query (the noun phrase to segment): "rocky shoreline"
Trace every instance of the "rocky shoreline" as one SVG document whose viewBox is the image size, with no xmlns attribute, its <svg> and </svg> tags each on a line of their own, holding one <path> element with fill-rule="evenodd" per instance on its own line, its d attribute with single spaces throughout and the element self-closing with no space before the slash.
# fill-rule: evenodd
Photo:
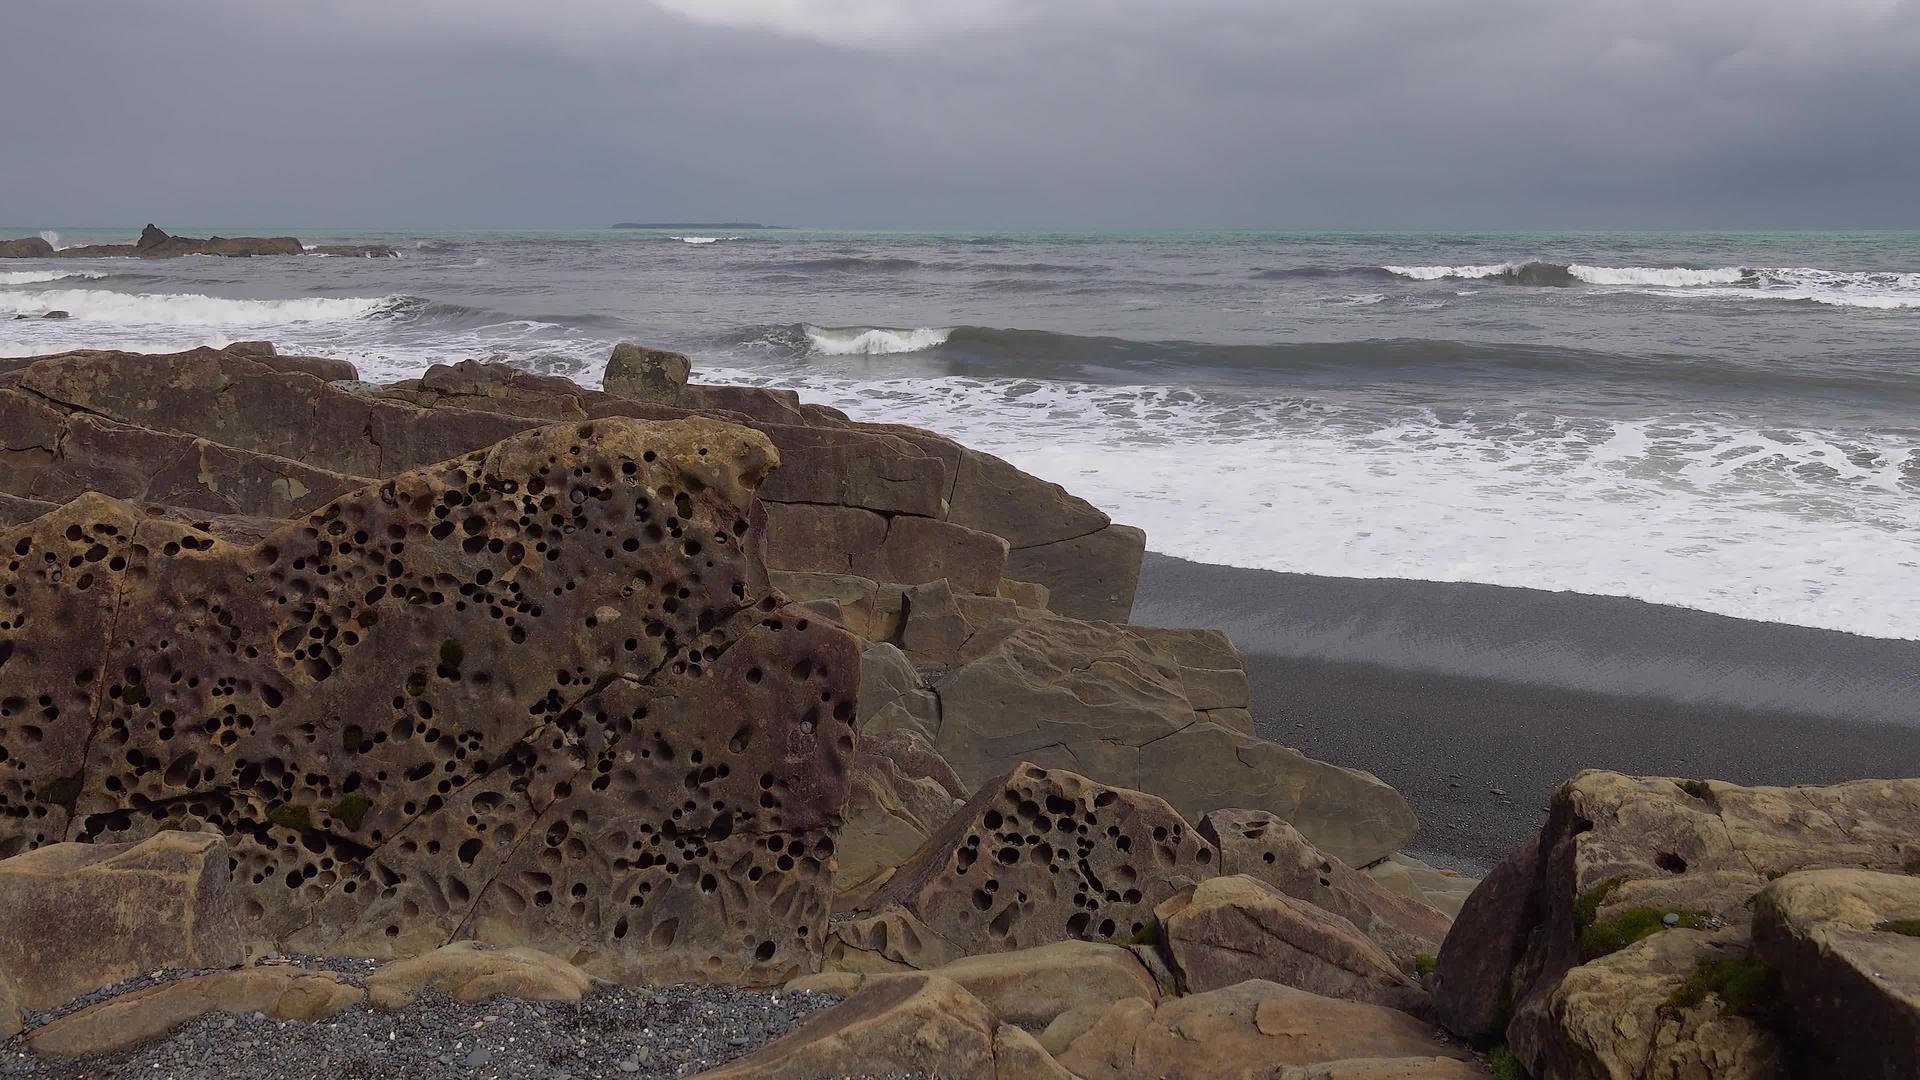
<svg viewBox="0 0 1920 1080">
<path fill-rule="evenodd" d="M 53 243 L 39 236 L 0 241 L 0 258 L 82 258 L 115 257 L 167 258 L 195 255 L 243 258 L 280 255 L 315 255 L 345 257 L 396 258 L 399 253 L 386 245 L 305 245 L 297 238 L 223 237 L 195 238 L 171 235 L 149 223 L 134 244 L 86 245 L 56 248 Z"/>
<path fill-rule="evenodd" d="M 1062 1077 L 1547 1077 L 1906 1075 L 1920 1062 L 1920 942 L 1899 928 L 1920 917 L 1920 780 L 1781 789 L 1585 772 L 1559 789 L 1548 823 L 1481 884 L 1408 856 L 1419 826 L 1404 798 L 1372 774 L 1328 764 L 1257 736 L 1245 657 L 1219 631 L 1130 625 L 1145 537 L 1060 488 L 923 429 L 857 422 L 779 391 L 692 383 L 686 357 L 624 344 L 613 352 L 601 390 L 472 360 L 382 388 L 337 359 L 284 356 L 263 342 L 160 356 L 94 350 L 0 363 L 0 857 L 0 1070 L 192 1071 L 238 1042 L 288 1051 L 225 1058 L 228 1076 L 336 1074 L 384 1030 L 400 1076 L 586 1075 Z M 1870 1013 L 1896 1037 L 1861 1047 L 1845 1037 L 1835 1011 Z M 471 1038 L 448 1050 L 451 1029 L 476 1022 L 515 1044 Z M 673 1000 L 711 1003 L 711 1017 L 649 1012 Z M 594 1031 L 576 1071 L 564 1031 Z M 349 959 L 304 967 L 283 955 Z"/>
</svg>

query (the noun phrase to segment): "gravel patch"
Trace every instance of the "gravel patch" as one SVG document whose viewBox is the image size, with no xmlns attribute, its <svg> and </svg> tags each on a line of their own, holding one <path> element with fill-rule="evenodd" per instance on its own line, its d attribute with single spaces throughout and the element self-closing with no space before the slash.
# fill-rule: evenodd
<svg viewBox="0 0 1920 1080">
<path fill-rule="evenodd" d="M 398 1080 L 658 1080 L 688 1076 L 749 1053 L 787 1033 L 809 1015 L 838 1002 L 838 997 L 804 993 L 786 994 L 701 986 L 605 988 L 574 1005 L 501 999 L 465 1006 L 439 994 L 423 994 L 411 1007 L 391 1014 L 360 1005 L 320 1024 L 274 1021 L 259 1015 L 213 1014 L 190 1022 L 163 1039 L 123 1053 L 75 1062 L 40 1060 L 18 1037 L 0 1045 L 0 1078 L 24 1080 Z M 164 980 L 166 973 L 155 973 L 88 997 L 96 1000 Z"/>
</svg>

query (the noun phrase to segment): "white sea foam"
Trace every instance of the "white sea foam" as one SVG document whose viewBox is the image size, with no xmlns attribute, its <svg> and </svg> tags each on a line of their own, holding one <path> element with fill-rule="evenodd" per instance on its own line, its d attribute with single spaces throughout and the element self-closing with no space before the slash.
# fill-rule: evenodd
<svg viewBox="0 0 1920 1080">
<path fill-rule="evenodd" d="M 46 241 L 56 250 L 63 250 L 74 245 L 63 243 L 58 232 L 54 230 L 43 230 L 38 234 L 40 238 Z"/>
<path fill-rule="evenodd" d="M 741 239 L 737 236 L 673 236 L 669 239 L 677 240 L 687 244 L 696 245 L 703 245 Z"/>
<path fill-rule="evenodd" d="M 6 286 L 42 283 L 62 280 L 83 279 L 95 279 L 105 276 L 98 272 L 70 271 L 0 271 L 0 287 Z"/>
<path fill-rule="evenodd" d="M 1365 414 L 1295 398 L 1213 405 L 1184 389 L 964 379 L 865 381 L 816 374 L 781 376 L 715 370 L 703 378 L 789 387 L 859 418 L 929 426 L 1059 484 L 1148 533 L 1152 549 L 1213 563 L 1329 575 L 1463 581 L 1633 597 L 1736 616 L 1900 638 L 1920 638 L 1920 518 L 1911 513 L 1920 446 L 1885 439 L 1877 443 L 1815 431 L 1758 430 L 1692 417 L 1615 421 L 1529 414 L 1483 421 L 1425 413 Z"/>
<path fill-rule="evenodd" d="M 1386 295 L 1381 293 L 1373 293 L 1369 294 L 1352 294 L 1343 298 L 1344 303 L 1357 306 L 1370 306 L 1381 303 L 1386 299 Z"/>
<path fill-rule="evenodd" d="M 270 300 L 218 298 L 199 294 L 132 294 L 101 290 L 50 290 L 33 292 L 0 292 L 0 315 L 34 314 L 51 309 L 67 310 L 76 322 L 177 326 L 268 326 L 315 321 L 352 319 L 364 316 L 390 303 L 393 298 L 313 298 Z"/>
<path fill-rule="evenodd" d="M 1703 269 L 1631 267 L 1620 268 L 1574 264 L 1567 269 L 1573 277 L 1591 284 L 1602 285 L 1636 285 L 1686 287 L 1740 283 L 1747 277 L 1748 271 L 1742 268 Z"/>
<path fill-rule="evenodd" d="M 803 328 L 812 352 L 823 355 L 876 355 L 918 352 L 944 344 L 952 332 L 951 328 L 890 329 L 886 328 L 826 328 L 809 325 Z"/>
<path fill-rule="evenodd" d="M 1450 278 L 1469 279 L 1487 278 L 1516 270 L 1524 264 L 1509 262 L 1494 264 L 1455 266 L 1399 266 L 1389 265 L 1381 268 L 1397 275 L 1418 280 L 1438 280 Z"/>
</svg>

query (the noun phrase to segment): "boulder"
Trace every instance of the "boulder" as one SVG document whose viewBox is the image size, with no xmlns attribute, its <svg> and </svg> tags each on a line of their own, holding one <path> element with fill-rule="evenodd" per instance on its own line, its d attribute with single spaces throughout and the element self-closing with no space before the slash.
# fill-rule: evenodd
<svg viewBox="0 0 1920 1080">
<path fill-rule="evenodd" d="M 608 978 L 771 984 L 818 966 L 831 890 L 830 867 L 852 767 L 859 642 L 843 630 L 787 607 L 766 582 L 754 486 L 776 459 L 763 435 L 721 422 L 603 420 L 532 429 L 488 448 L 345 496 L 243 547 L 107 499 L 82 499 L 0 536 L 0 749 L 0 851 L 71 839 L 118 842 L 203 823 L 229 836 L 243 933 L 285 950 L 387 957 L 424 952 L 464 937 L 543 948 Z M 11 712 L 39 699 L 30 723 Z"/>
<path fill-rule="evenodd" d="M 0 1041 L 10 1038 L 22 1030 L 23 1024 L 18 997 L 11 984 L 9 977 L 4 971 L 0 971 Z"/>
<path fill-rule="evenodd" d="M 54 256 L 56 250 L 51 243 L 42 237 L 35 236 L 9 240 L 0 240 L 0 258 L 45 258 Z"/>
<path fill-rule="evenodd" d="M 1052 1057 L 1032 1034 L 1016 1026 L 1003 1023 L 996 1028 L 994 1038 L 995 1080 L 1077 1080 Z"/>
<path fill-rule="evenodd" d="M 1115 1003 L 1057 1055 L 1058 1063 L 1083 1080 L 1270 1080 L 1288 1066 L 1307 1066 L 1358 1059 L 1467 1060 L 1467 1053 L 1438 1039 L 1429 1026 L 1400 1011 L 1323 997 L 1270 982 L 1251 980 L 1228 987 L 1165 1001 L 1156 1008 L 1140 998 Z"/>
<path fill-rule="evenodd" d="M 210 973 L 156 985 L 108 999 L 52 1021 L 34 1031 L 26 1040 L 33 1051 L 47 1058 L 70 1059 L 114 1053 L 159 1038 L 188 1021 L 212 1013 L 259 1013 L 275 1020 L 318 1022 L 366 1000 L 367 992 L 332 972 L 308 971 L 289 966 L 261 966 L 241 970 Z"/>
<path fill-rule="evenodd" d="M 61 309 L 51 309 L 40 314 L 40 318 L 44 320 L 65 320 L 71 318 L 71 312 Z"/>
<path fill-rule="evenodd" d="M 1219 669 L 1197 667 L 1189 645 L 1169 651 L 1166 635 L 1017 608 L 1013 616 L 968 623 L 972 634 L 937 687 L 941 716 L 931 739 L 965 782 L 979 785 L 1022 760 L 1076 771 L 1108 784 L 1151 792 L 1194 820 L 1211 810 L 1236 807 L 1264 810 L 1290 822 L 1318 848 L 1358 867 L 1399 849 L 1415 834 L 1417 823 L 1401 795 L 1370 774 L 1332 766 L 1211 721 L 1209 711 L 1195 706 L 1235 701 Z"/>
<path fill-rule="evenodd" d="M 1920 878 L 1909 875 L 1838 869 L 1798 872 L 1773 881 L 1756 897 L 1753 935 L 1756 957 L 1777 976 L 1785 1000 L 1792 1003 L 1791 1021 L 1799 1037 L 1815 1048 L 1823 1066 L 1835 1075 L 1866 1078 L 1920 1076 Z"/>
<path fill-rule="evenodd" d="M 643 347 L 637 344 L 622 342 L 615 346 L 603 373 L 602 386 L 606 392 L 617 396 L 662 404 L 673 404 L 687 384 L 691 371 L 691 362 L 685 354 Z"/>
<path fill-rule="evenodd" d="M 219 835 L 164 831 L 139 844 L 54 844 L 0 861 L 0 982 L 11 983 L 18 1006 L 41 1009 L 59 1005 L 87 992 L 152 970 L 231 967 L 244 961 L 245 951 L 229 886 L 228 847 Z"/>
<path fill-rule="evenodd" d="M 143 257 L 175 257 L 189 255 L 214 255 L 230 257 L 248 257 L 260 255 L 297 255 L 305 253 L 305 248 L 298 239 L 291 237 L 262 238 L 256 237 L 227 238 L 216 236 L 202 239 L 170 235 L 148 223 L 134 247 L 134 253 Z M 67 255 L 88 249 L 68 249 Z"/>
<path fill-rule="evenodd" d="M 841 624 L 867 641 L 877 643 L 897 641 L 903 626 L 904 588 L 896 584 L 884 584 L 850 574 L 825 574 L 776 570 L 770 571 L 770 577 L 777 590 L 797 601 L 832 600 L 842 612 Z"/>
<path fill-rule="evenodd" d="M 1347 920 L 1387 953 L 1403 971 L 1414 971 L 1418 956 L 1433 957 L 1446 935 L 1452 921 L 1439 911 L 1394 894 L 1371 877 L 1318 850 L 1288 823 L 1264 811 L 1230 809 L 1211 811 L 1196 825 L 1200 835 L 1221 850 L 1220 873 L 1248 875 L 1289 896 Z"/>
<path fill-rule="evenodd" d="M 276 346 L 270 341 L 262 340 L 234 341 L 223 347 L 223 351 L 231 354 L 253 358 L 268 358 L 277 356 Z"/>
<path fill-rule="evenodd" d="M 521 1000 L 577 1003 L 594 985 L 592 978 L 568 962 L 530 948 L 495 948 L 469 940 L 447 945 L 427 954 L 386 964 L 366 980 L 371 1004 L 388 1010 L 406 1006 L 423 990 L 435 990 L 468 1005 L 499 996 Z"/>
<path fill-rule="evenodd" d="M 1370 1058 L 1288 1067 L 1277 1074 L 1277 1080 L 1484 1080 L 1488 1072 L 1477 1064 L 1450 1058 Z"/>
<path fill-rule="evenodd" d="M 1914 834 L 1920 825 L 1920 780 L 1859 781 L 1826 787 L 1773 788 L 1586 771 L 1556 792 L 1535 854 L 1516 854 L 1473 893 L 1443 946 L 1435 976 L 1438 1013 L 1460 1034 L 1486 1038 L 1499 1026 L 1525 1067 L 1541 1076 L 1571 1060 L 1609 1059 L 1604 1039 L 1564 1034 L 1584 1023 L 1609 1023 L 1603 1011 L 1583 1020 L 1584 1001 L 1613 1001 L 1637 994 L 1656 1003 L 1696 974 L 1696 965 L 1714 959 L 1682 941 L 1637 948 L 1636 943 L 1728 927 L 1732 940 L 1713 939 L 1715 949 L 1743 950 L 1756 896 L 1771 881 L 1802 870 L 1836 868 L 1897 872 L 1915 858 Z M 1748 1027 L 1714 1019 L 1713 1031 L 1697 1035 L 1688 1027 L 1700 1010 L 1688 1008 L 1678 1020 L 1683 1030 L 1660 1038 L 1673 1045 L 1672 1060 L 1749 1061 L 1763 1073 L 1770 1059 Z M 1596 962 L 1631 949 L 1632 956 L 1596 969 Z M 1631 1061 L 1634 1045 L 1624 1045 L 1617 1054 Z"/>
<path fill-rule="evenodd" d="M 761 497 L 780 502 L 854 506 L 882 513 L 908 515 L 934 519 L 946 517 L 947 466 L 940 459 L 926 455 L 919 447 L 895 436 L 842 427 L 819 428 L 787 424 L 761 424 L 782 454 L 782 465 L 765 483 Z"/>
<path fill-rule="evenodd" d="M 1427 1011 L 1426 994 L 1383 952 L 1348 920 L 1291 897 L 1249 876 L 1234 875 L 1210 878 L 1162 903 L 1155 913 L 1160 922 L 1162 947 L 1184 992 L 1192 993 L 1219 989 L 1258 978 L 1333 998 L 1373 1003 L 1412 1012 Z"/>
<path fill-rule="evenodd" d="M 859 906 L 900 865 L 910 859 L 932 833 L 938 830 L 961 804 L 959 798 L 941 781 L 952 773 L 922 737 L 907 729 L 863 737 L 857 750 L 845 818 L 836 846 L 834 906 L 837 911 Z"/>
<path fill-rule="evenodd" d="M 1452 918 L 1458 916 L 1468 897 L 1480 883 L 1480 879 L 1465 876 L 1455 870 L 1434 867 L 1404 852 L 1394 852 L 1378 862 L 1366 867 L 1363 872 L 1395 895 L 1433 908 Z"/>
<path fill-rule="evenodd" d="M 1026 546 L 1013 546 L 1008 555 L 1005 573 L 1019 579 L 1044 583 L 1049 591 L 1048 608 L 1070 617 L 1124 623 L 1130 616 L 1146 539 L 1144 530 L 1124 525 L 1111 524 L 1085 535 Z"/>
<path fill-rule="evenodd" d="M 1072 939 L 1102 941 L 1142 934 L 1152 923 L 1154 905 L 1213 872 L 1218 856 L 1163 800 L 1138 792 L 1108 787 L 1072 773 L 1023 764 L 982 787 L 868 902 L 871 914 L 836 925 L 835 957 L 870 955 L 894 964 L 928 970 L 966 956 L 1010 951 Z"/>
<path fill-rule="evenodd" d="M 985 1006 L 956 984 L 938 976 L 920 973 L 875 980 L 835 1007 L 814 1015 L 795 1031 L 752 1054 L 699 1075 L 698 1080 L 817 1080 L 822 1077 L 907 1073 L 935 1075 L 953 1080 L 998 1080 L 995 1064 L 995 1022 Z"/>
<path fill-rule="evenodd" d="M 1507 1034 L 1512 1049 L 1534 1076 L 1586 1080 L 1625 1078 L 1682 1078 L 1686 1080 L 1784 1080 L 1791 1075 L 1779 1040 L 1768 1028 L 1712 993 L 1689 993 L 1688 984 L 1700 972 L 1743 961 L 1747 949 L 1740 931 L 1724 931 L 1717 935 L 1677 928 L 1570 970 L 1535 1007 L 1518 1013 Z"/>
<path fill-rule="evenodd" d="M 943 578 L 906 588 L 903 593 L 902 622 L 899 638 L 901 648 L 916 658 L 934 663 L 947 663 L 959 654 L 972 634 L 971 625 L 961 613 L 949 582 Z"/>
</svg>

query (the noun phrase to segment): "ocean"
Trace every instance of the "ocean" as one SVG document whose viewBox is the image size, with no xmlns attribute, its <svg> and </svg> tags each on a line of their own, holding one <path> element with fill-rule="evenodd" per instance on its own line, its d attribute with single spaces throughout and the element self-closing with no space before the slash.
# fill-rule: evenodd
<svg viewBox="0 0 1920 1080">
<path fill-rule="evenodd" d="M 298 235 L 308 242 L 385 242 L 403 258 L 0 260 L 0 319 L 61 308 L 69 321 L 0 321 L 0 356 L 99 346 L 150 352 L 265 337 L 286 351 L 347 358 L 373 381 L 413 376 L 433 363 L 486 357 L 594 383 L 614 341 L 630 340 L 691 353 L 699 379 L 785 387 L 859 417 L 923 425 L 1000 455 L 1147 530 L 1151 549 L 1207 563 L 1335 576 L 1485 583 L 1628 597 L 1753 619 L 1895 638 L 1920 639 L 1920 233 L 1653 234 L 879 233 L 797 231 L 362 232 L 227 227 L 225 235 Z M 56 243 L 128 242 L 138 228 L 53 233 Z"/>
</svg>

